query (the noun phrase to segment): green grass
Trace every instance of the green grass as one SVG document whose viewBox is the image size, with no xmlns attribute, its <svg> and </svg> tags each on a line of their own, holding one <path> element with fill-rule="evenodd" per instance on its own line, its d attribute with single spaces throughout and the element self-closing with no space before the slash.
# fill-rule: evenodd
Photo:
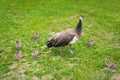
<svg viewBox="0 0 120 80">
<path fill-rule="evenodd" d="M 0 0 L 0 80 L 33 80 L 34 75 L 35 76 L 42 80 L 97 80 L 110 80 L 112 75 L 120 73 L 120 4 L 120 0 L 95 0 L 91 1 L 87 0 L 71 0 L 67 1 L 63 0 Z M 87 17 L 83 20 L 83 29 L 81 38 L 73 45 L 74 54 L 69 54 L 69 47 L 63 47 L 63 53 L 59 55 L 59 48 L 53 48 L 49 49 L 45 48 L 45 43 L 50 37 L 51 32 L 58 32 L 64 30 L 68 28 L 74 28 L 78 21 L 80 14 Z M 19 61 L 15 59 L 14 54 L 16 50 L 15 43 L 16 38 L 20 40 L 22 44 L 21 51 L 22 49 L 22 57 Z M 105 59 L 108 59 L 112 61 L 118 66 L 114 73 L 103 69 L 106 67 L 105 63 Z M 37 48 L 39 49 L 39 56 L 33 59 L 31 56 L 32 51 Z M 89 47 L 85 47 L 85 41 L 92 39 L 95 41 L 94 44 Z M 35 40 L 31 40 L 30 37 L 35 32 L 39 32 L 39 37 Z"/>
</svg>

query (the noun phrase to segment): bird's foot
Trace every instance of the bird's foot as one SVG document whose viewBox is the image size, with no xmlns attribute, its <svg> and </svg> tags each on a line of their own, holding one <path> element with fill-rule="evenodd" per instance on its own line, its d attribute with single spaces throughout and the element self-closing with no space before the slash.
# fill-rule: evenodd
<svg viewBox="0 0 120 80">
<path fill-rule="evenodd" d="M 73 52 L 74 51 L 70 50 L 70 53 L 73 54 Z"/>
<path fill-rule="evenodd" d="M 62 54 L 62 50 L 59 50 L 59 53 Z"/>
</svg>

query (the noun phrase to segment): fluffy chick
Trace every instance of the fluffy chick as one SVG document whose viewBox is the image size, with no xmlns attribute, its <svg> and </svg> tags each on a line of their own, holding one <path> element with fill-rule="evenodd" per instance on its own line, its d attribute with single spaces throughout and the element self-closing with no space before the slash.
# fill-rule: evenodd
<svg viewBox="0 0 120 80">
<path fill-rule="evenodd" d="M 17 50 L 15 53 L 15 57 L 18 59 L 20 59 L 21 53 L 22 53 L 21 50 Z"/>
<path fill-rule="evenodd" d="M 106 65 L 109 69 L 113 70 L 111 69 L 116 69 L 117 67 L 118 66 L 114 63 L 110 61 L 106 61 Z"/>
<path fill-rule="evenodd" d="M 31 37 L 31 39 L 37 39 L 38 37 L 38 33 L 34 33 Z"/>
<path fill-rule="evenodd" d="M 18 49 L 21 45 L 20 41 L 18 40 L 17 39 L 15 43 L 16 47 L 18 47 Z"/>
<path fill-rule="evenodd" d="M 93 44 L 93 40 L 88 40 L 86 43 L 87 46 L 89 46 Z"/>
<path fill-rule="evenodd" d="M 39 51 L 37 49 L 32 52 L 32 56 L 33 58 L 37 56 Z"/>
</svg>

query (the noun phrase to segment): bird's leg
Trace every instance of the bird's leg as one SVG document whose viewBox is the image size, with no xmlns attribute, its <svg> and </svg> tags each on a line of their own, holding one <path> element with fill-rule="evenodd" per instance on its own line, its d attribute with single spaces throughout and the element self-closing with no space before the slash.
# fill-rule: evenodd
<svg viewBox="0 0 120 80">
<path fill-rule="evenodd" d="M 61 46 L 59 52 L 62 53 L 62 48 Z"/>
<path fill-rule="evenodd" d="M 73 53 L 71 45 L 69 45 L 70 49 L 70 53 L 73 54 Z"/>
</svg>

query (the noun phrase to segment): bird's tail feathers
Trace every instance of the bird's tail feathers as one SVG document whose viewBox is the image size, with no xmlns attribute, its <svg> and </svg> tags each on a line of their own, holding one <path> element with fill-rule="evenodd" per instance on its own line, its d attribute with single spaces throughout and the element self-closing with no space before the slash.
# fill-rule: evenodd
<svg viewBox="0 0 120 80">
<path fill-rule="evenodd" d="M 54 44 L 54 42 L 50 40 L 51 41 L 47 41 L 46 44 L 46 46 L 49 48 L 53 46 Z"/>
</svg>

